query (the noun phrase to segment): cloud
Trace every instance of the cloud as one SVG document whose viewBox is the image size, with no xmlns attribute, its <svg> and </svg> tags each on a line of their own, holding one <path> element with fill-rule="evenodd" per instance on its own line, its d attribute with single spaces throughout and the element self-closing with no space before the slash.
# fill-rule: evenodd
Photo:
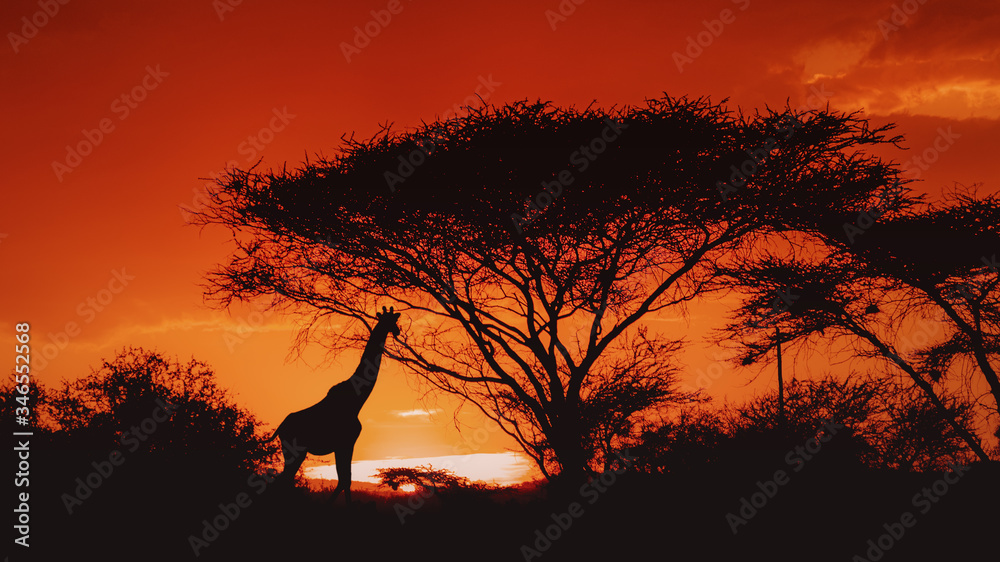
<svg viewBox="0 0 1000 562">
<path fill-rule="evenodd" d="M 883 8 L 877 20 L 867 23 L 857 20 L 853 41 L 845 42 L 836 37 L 825 37 L 818 43 L 799 51 L 797 55 L 807 73 L 824 74 L 830 77 L 829 87 L 838 93 L 836 103 L 841 106 L 864 107 L 868 113 L 886 115 L 902 114 L 944 117 L 953 119 L 980 118 L 1000 119 L 1000 78 L 996 71 L 1000 56 L 1000 36 L 994 32 L 1000 24 L 1000 15 L 993 4 L 976 0 L 960 0 L 955 2 L 923 4 L 907 15 L 890 6 Z"/>
<path fill-rule="evenodd" d="M 393 415 L 404 418 L 416 417 L 428 419 L 429 420 L 431 416 L 442 411 L 441 409 L 433 409 L 429 410 L 423 409 L 415 409 L 411 410 L 398 410 L 390 411 Z"/>
<path fill-rule="evenodd" d="M 274 315 L 252 315 L 234 316 L 213 314 L 208 316 L 186 314 L 180 317 L 141 321 L 125 321 L 98 329 L 84 327 L 81 335 L 73 339 L 73 345 L 76 350 L 98 351 L 118 348 L 122 345 L 134 341 L 139 336 L 155 336 L 188 332 L 216 333 L 220 338 L 233 336 L 242 340 L 257 334 L 277 332 L 294 332 L 298 327 L 289 319 Z"/>
<path fill-rule="evenodd" d="M 806 85 L 821 84 L 832 93 L 831 106 L 842 111 L 864 110 L 868 115 L 891 116 L 906 115 L 940 117 L 955 120 L 974 118 L 1000 119 L 1000 75 L 995 71 L 1000 61 L 1000 14 L 993 0 L 958 0 L 951 2 L 848 2 L 836 10 L 814 0 L 754 6 L 748 11 L 759 26 L 733 27 L 734 39 L 742 39 L 739 44 L 722 42 L 736 61 L 746 43 L 754 43 L 754 54 L 732 71 L 739 73 L 734 91 L 742 99 L 791 99 L 792 108 L 801 103 L 797 95 L 808 96 Z M 762 42 L 753 40 L 760 35 L 773 35 L 780 40 Z M 820 18 L 802 16 L 806 10 L 822 14 Z M 901 12 L 905 3 L 909 14 Z"/>
</svg>

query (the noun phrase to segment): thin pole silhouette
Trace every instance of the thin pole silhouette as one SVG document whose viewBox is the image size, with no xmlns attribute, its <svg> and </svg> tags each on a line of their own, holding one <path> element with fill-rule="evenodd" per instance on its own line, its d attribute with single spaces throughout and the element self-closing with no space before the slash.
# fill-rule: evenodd
<svg viewBox="0 0 1000 562">
<path fill-rule="evenodd" d="M 780 329 L 776 323 L 777 360 L 778 392 L 779 427 L 783 429 L 785 425 L 785 413 L 783 391 L 782 355 L 781 354 L 781 342 Z"/>
</svg>

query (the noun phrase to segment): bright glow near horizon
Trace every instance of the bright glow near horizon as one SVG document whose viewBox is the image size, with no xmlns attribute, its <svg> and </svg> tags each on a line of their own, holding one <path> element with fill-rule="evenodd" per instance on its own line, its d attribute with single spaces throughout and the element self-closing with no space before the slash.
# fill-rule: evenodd
<svg viewBox="0 0 1000 562">
<path fill-rule="evenodd" d="M 356 482 L 365 482 L 377 484 L 378 480 L 375 476 L 377 469 L 384 468 L 431 466 L 435 469 L 447 469 L 472 481 L 483 481 L 491 484 L 510 485 L 522 483 L 540 477 L 539 472 L 529 457 L 522 453 L 513 452 L 503 453 L 478 453 L 474 454 L 356 461 L 352 463 L 352 480 Z M 304 471 L 305 478 L 337 480 L 336 466 L 331 465 L 308 467 Z"/>
</svg>

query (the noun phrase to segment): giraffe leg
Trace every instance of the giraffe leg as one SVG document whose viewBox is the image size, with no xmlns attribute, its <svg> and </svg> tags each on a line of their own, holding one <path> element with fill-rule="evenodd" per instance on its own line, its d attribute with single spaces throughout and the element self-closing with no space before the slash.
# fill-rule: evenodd
<svg viewBox="0 0 1000 562">
<path fill-rule="evenodd" d="M 345 502 L 348 507 L 351 503 L 351 495 L 350 491 L 351 481 L 351 465 L 353 454 L 353 443 L 351 446 L 335 451 L 335 456 L 338 479 L 338 484 L 333 494 L 330 499 L 331 504 L 335 501 L 342 490 L 345 494 Z"/>
<path fill-rule="evenodd" d="M 282 447 L 284 462 L 284 466 L 281 474 L 279 475 L 278 480 L 290 487 L 294 487 L 295 476 L 305 459 L 306 455 L 297 450 L 292 444 L 282 439 Z"/>
</svg>

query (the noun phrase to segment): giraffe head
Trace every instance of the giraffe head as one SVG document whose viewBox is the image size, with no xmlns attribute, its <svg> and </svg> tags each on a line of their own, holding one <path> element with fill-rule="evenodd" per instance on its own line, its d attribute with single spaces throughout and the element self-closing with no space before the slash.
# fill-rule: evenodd
<svg viewBox="0 0 1000 562">
<path fill-rule="evenodd" d="M 377 324 L 376 329 L 380 327 L 385 329 L 395 337 L 400 336 L 400 329 L 397 322 L 401 314 L 393 312 L 393 308 L 391 307 L 387 309 L 383 305 L 383 311 L 380 313 L 376 313 Z"/>
</svg>

